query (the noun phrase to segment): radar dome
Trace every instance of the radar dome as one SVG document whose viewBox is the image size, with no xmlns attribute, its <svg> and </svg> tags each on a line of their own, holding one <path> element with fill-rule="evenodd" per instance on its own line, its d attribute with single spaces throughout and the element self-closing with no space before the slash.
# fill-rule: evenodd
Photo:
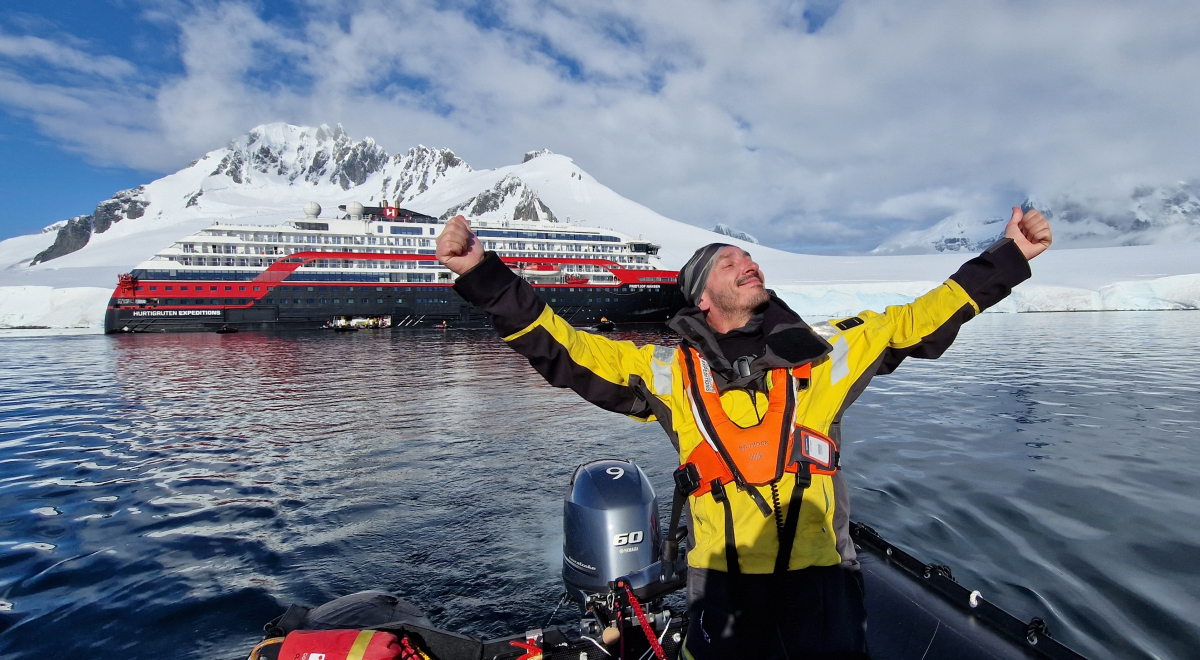
<svg viewBox="0 0 1200 660">
<path fill-rule="evenodd" d="M 322 210 L 321 206 L 312 200 L 304 205 L 304 212 L 307 217 L 314 218 L 318 218 Z"/>
<path fill-rule="evenodd" d="M 347 206 L 347 213 L 353 218 L 357 219 L 361 218 L 364 213 L 364 206 L 358 202 L 350 202 Z"/>
</svg>

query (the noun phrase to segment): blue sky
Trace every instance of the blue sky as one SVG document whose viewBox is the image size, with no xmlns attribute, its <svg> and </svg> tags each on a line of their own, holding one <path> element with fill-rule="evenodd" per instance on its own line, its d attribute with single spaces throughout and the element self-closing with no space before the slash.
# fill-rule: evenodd
<svg viewBox="0 0 1200 660">
<path fill-rule="evenodd" d="M 90 211 L 110 194 L 169 173 L 261 123 L 342 124 L 353 138 L 372 136 L 391 153 L 421 144 L 452 149 L 477 169 L 507 165 L 538 147 L 565 154 L 615 191 L 674 218 L 709 228 L 718 221 L 751 232 L 769 244 L 803 252 L 867 251 L 896 232 L 927 227 L 949 216 L 995 217 L 1028 195 L 1045 200 L 1061 194 L 1117 208 L 1135 187 L 1200 179 L 1200 94 L 1193 82 L 1200 70 L 1200 4 L 1175 0 L 1026 2 L 1019 0 L 752 0 L 574 3 L 563 0 L 441 0 L 297 0 L 289 3 L 236 0 L 69 0 L 53 3 L 9 0 L 0 10 L 0 239 Z"/>
<path fill-rule="evenodd" d="M 65 148 L 61 141 L 43 134 L 27 114 L 5 110 L 0 112 L 0 197 L 4 201 L 0 215 L 0 238 L 35 232 L 52 223 L 72 216 L 91 213 L 97 203 L 119 190 L 142 184 L 159 176 L 159 172 L 122 167 L 119 160 L 103 165 L 91 155 Z M 9 34 L 63 35 L 71 41 L 86 39 L 88 53 L 124 57 L 142 68 L 164 76 L 180 72 L 178 57 L 163 58 L 160 52 L 173 50 L 174 30 L 137 19 L 139 12 L 128 3 L 77 0 L 57 2 L 7 2 L 0 11 L 0 29 Z M 8 65 L 21 66 L 24 75 L 32 79 L 55 79 L 54 70 L 23 58 L 8 61 Z M 85 35 L 106 35 L 107 39 L 87 39 Z M 140 45 L 131 49 L 130 42 Z"/>
</svg>

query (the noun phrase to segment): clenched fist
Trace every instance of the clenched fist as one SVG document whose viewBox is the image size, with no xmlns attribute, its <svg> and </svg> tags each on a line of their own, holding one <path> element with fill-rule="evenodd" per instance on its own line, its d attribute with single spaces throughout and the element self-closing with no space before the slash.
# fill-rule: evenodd
<svg viewBox="0 0 1200 660">
<path fill-rule="evenodd" d="M 1013 239 L 1027 260 L 1031 260 L 1046 250 L 1052 244 L 1052 233 L 1048 222 L 1039 211 L 1032 209 L 1027 212 L 1022 213 L 1020 207 L 1013 207 L 1012 217 L 1005 230 L 1004 237 Z"/>
<path fill-rule="evenodd" d="M 439 261 L 457 275 L 461 275 L 480 263 L 484 256 L 484 251 L 481 243 L 471 230 L 464 216 L 459 215 L 447 221 L 441 233 L 436 240 L 436 255 Z"/>
</svg>

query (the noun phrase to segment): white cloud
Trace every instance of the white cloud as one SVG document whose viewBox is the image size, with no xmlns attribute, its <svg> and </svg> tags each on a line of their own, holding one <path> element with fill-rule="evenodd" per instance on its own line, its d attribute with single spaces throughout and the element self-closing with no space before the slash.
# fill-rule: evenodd
<svg viewBox="0 0 1200 660">
<path fill-rule="evenodd" d="M 496 3 L 484 17 L 468 7 L 407 1 L 362 0 L 356 3 L 308 2 L 304 14 L 287 22 L 265 21 L 252 5 L 234 2 L 156 5 L 155 21 L 176 20 L 184 73 L 148 90 L 116 79 L 136 77 L 122 60 L 88 57 L 76 47 L 48 55 L 40 42 L 0 42 L 0 56 L 35 58 L 65 70 L 100 74 L 96 81 L 47 84 L 6 66 L 0 84 L 5 104 L 35 118 L 46 133 L 107 161 L 168 170 L 261 122 L 343 123 L 352 135 L 373 135 L 391 151 L 422 143 L 453 148 L 477 168 L 510 164 L 530 149 L 546 147 L 569 156 L 615 190 L 666 214 L 705 227 L 724 221 L 771 243 L 836 242 L 852 249 L 869 249 L 897 230 L 925 226 L 954 213 L 1000 216 L 1024 192 L 1044 198 L 1066 191 L 1095 197 L 1200 175 L 1200 92 L 1192 82 L 1200 68 L 1200 4 L 1175 0 L 1024 2 L 864 0 L 842 4 L 818 33 L 806 33 L 802 2 L 618 2 L 606 5 L 526 0 Z M 11 98 L 9 90 L 48 98 L 50 111 Z M 126 104 L 133 112 L 92 112 L 96 103 Z M 824 0 L 807 5 L 825 16 L 836 4 Z"/>
<path fill-rule="evenodd" d="M 85 74 L 94 74 L 111 79 L 120 79 L 135 73 L 135 67 L 127 61 L 113 56 L 96 56 L 69 45 L 61 40 L 52 40 L 29 35 L 15 36 L 0 30 L 0 56 L 25 61 L 33 60 L 40 61 L 55 67 Z"/>
</svg>

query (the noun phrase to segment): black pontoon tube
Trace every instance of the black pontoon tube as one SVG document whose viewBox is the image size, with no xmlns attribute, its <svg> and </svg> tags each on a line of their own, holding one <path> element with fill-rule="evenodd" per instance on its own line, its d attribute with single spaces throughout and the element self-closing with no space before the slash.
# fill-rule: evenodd
<svg viewBox="0 0 1200 660">
<path fill-rule="evenodd" d="M 1029 622 L 1023 622 L 973 591 L 958 584 L 948 567 L 924 563 L 884 540 L 870 526 L 851 522 L 851 537 L 860 551 L 859 560 L 864 575 L 868 629 L 868 646 L 873 660 L 956 660 L 1024 657 L 1053 660 L 1084 660 L 1082 656 L 1051 637 L 1044 621 L 1036 616 Z"/>
</svg>

